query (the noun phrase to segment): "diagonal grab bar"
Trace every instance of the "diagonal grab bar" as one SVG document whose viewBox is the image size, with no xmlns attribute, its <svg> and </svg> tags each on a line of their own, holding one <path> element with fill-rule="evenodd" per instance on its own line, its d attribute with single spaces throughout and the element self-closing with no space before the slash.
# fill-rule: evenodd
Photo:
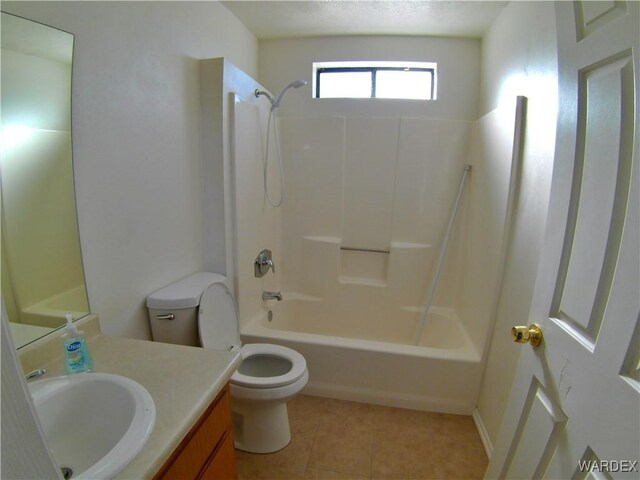
<svg viewBox="0 0 640 480">
<path fill-rule="evenodd" d="M 429 290 L 428 297 L 422 317 L 419 324 L 414 342 L 417 346 L 424 330 L 429 310 L 433 299 L 449 244 L 454 225 L 467 176 L 471 170 L 471 165 L 466 165 L 461 179 L 450 219 L 447 228 L 443 244 L 441 249 L 433 278 Z"/>
</svg>

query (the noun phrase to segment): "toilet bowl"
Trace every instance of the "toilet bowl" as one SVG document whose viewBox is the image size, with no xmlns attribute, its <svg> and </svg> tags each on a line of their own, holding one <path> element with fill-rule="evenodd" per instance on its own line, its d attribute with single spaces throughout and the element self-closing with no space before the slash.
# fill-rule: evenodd
<svg viewBox="0 0 640 480">
<path fill-rule="evenodd" d="M 234 438 L 238 449 L 255 453 L 268 453 L 281 449 L 289 443 L 291 438 L 286 402 L 295 396 L 308 382 L 308 373 L 304 356 L 289 348 L 270 344 L 249 344 L 241 347 L 242 363 L 230 380 L 230 391 L 232 398 L 232 408 L 234 415 Z"/>
<path fill-rule="evenodd" d="M 240 352 L 242 363 L 230 379 L 235 448 L 252 453 L 270 453 L 281 449 L 289 443 L 291 438 L 286 403 L 306 385 L 309 376 L 304 356 L 289 348 L 271 344 L 255 344 L 241 345 L 240 341 L 236 306 L 224 276 L 210 273 L 197 273 L 152 294 L 147 298 L 153 339 L 157 341 L 201 346 L 208 349 L 235 350 Z"/>
</svg>

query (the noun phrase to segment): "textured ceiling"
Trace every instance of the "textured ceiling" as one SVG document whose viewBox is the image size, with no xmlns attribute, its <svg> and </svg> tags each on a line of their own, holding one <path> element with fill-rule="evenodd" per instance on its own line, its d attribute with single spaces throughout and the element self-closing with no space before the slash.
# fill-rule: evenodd
<svg viewBox="0 0 640 480">
<path fill-rule="evenodd" d="M 260 1 L 242 1 L 236 0 L 222 2 L 233 14 L 237 16 L 258 39 L 316 36 L 357 35 L 421 35 L 466 37 L 481 38 L 508 1 L 399 0 L 358 0 Z"/>
</svg>

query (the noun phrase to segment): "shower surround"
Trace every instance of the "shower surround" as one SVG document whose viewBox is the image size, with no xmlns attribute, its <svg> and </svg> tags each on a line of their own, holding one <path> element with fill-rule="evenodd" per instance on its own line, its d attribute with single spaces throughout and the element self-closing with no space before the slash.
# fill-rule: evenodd
<svg viewBox="0 0 640 480">
<path fill-rule="evenodd" d="M 498 286 L 511 169 L 514 125 L 498 123 L 506 115 L 493 112 L 475 122 L 419 118 L 313 117 L 280 117 L 286 188 L 285 202 L 279 210 L 267 206 L 258 187 L 264 132 L 250 132 L 263 114 L 246 100 L 237 99 L 234 108 L 234 189 L 236 193 L 237 293 L 243 341 L 280 343 L 300 351 L 308 361 L 310 377 L 307 393 L 420 409 L 470 414 L 475 406 L 482 372 L 482 363 Z M 413 343 L 462 173 L 466 164 L 474 165 L 465 189 L 439 284 L 419 343 Z M 253 279 L 253 257 L 263 248 L 272 248 L 277 274 Z M 260 292 L 266 290 L 282 290 L 284 302 L 261 301 Z M 277 166 L 273 166 L 270 179 L 277 186 Z"/>
<path fill-rule="evenodd" d="M 380 61 L 399 56 L 438 63 L 438 100 L 430 102 L 384 99 L 312 99 L 310 87 L 302 87 L 288 95 L 278 114 L 285 174 L 285 199 L 281 208 L 270 207 L 265 199 L 263 172 L 269 102 L 254 97 L 254 90 L 265 88 L 226 63 L 222 82 L 203 82 L 205 90 L 216 83 L 223 107 L 214 114 L 228 126 L 216 145 L 223 145 L 230 167 L 224 172 L 227 261 L 227 273 L 233 277 L 243 342 L 278 343 L 298 350 L 307 360 L 310 377 L 306 392 L 318 395 L 444 412 L 471 413 L 475 407 L 496 306 L 502 261 L 507 246 L 505 231 L 508 194 L 512 180 L 515 98 L 477 120 L 478 82 L 480 75 L 480 42 L 472 39 L 344 37 L 333 39 L 291 39 L 268 41 L 261 45 L 260 78 L 276 90 L 297 78 L 308 79 L 308 67 L 313 61 L 376 57 Z M 465 186 L 446 259 L 422 337 L 415 346 L 415 337 L 464 167 L 467 163 L 473 167 Z M 276 271 L 256 279 L 253 264 L 257 254 L 265 248 L 272 250 Z M 268 180 L 270 193 L 279 188 L 279 173 L 275 155 L 269 165 Z M 262 300 L 262 291 L 281 291 L 285 301 Z"/>
<path fill-rule="evenodd" d="M 283 238 L 283 290 L 301 293 L 322 300 L 300 304 L 303 316 L 344 318 L 345 336 L 365 339 L 375 323 L 384 324 L 394 342 L 411 343 L 424 306 L 434 266 L 467 157 L 472 122 L 401 118 L 283 118 L 283 128 L 287 199 L 282 212 Z M 459 282 L 460 258 L 452 254 L 448 259 L 434 305 L 451 309 L 458 293 L 452 286 Z M 463 236 L 464 221 L 458 223 L 452 252 Z"/>
</svg>

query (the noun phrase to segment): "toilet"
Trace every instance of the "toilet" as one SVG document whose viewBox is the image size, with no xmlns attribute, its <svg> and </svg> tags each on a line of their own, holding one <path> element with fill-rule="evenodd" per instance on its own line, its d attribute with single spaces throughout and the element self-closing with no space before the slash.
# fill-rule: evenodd
<svg viewBox="0 0 640 480">
<path fill-rule="evenodd" d="M 151 294 L 147 299 L 153 341 L 195 346 L 228 351 L 239 351 L 242 357 L 242 363 L 230 379 L 235 448 L 252 453 L 271 453 L 284 448 L 291 440 L 286 402 L 300 392 L 308 380 L 308 372 L 305 359 L 301 354 L 287 347 L 269 344 L 255 344 L 241 345 L 236 306 L 227 284 L 227 278 L 219 274 L 203 272 L 194 274 Z"/>
</svg>

